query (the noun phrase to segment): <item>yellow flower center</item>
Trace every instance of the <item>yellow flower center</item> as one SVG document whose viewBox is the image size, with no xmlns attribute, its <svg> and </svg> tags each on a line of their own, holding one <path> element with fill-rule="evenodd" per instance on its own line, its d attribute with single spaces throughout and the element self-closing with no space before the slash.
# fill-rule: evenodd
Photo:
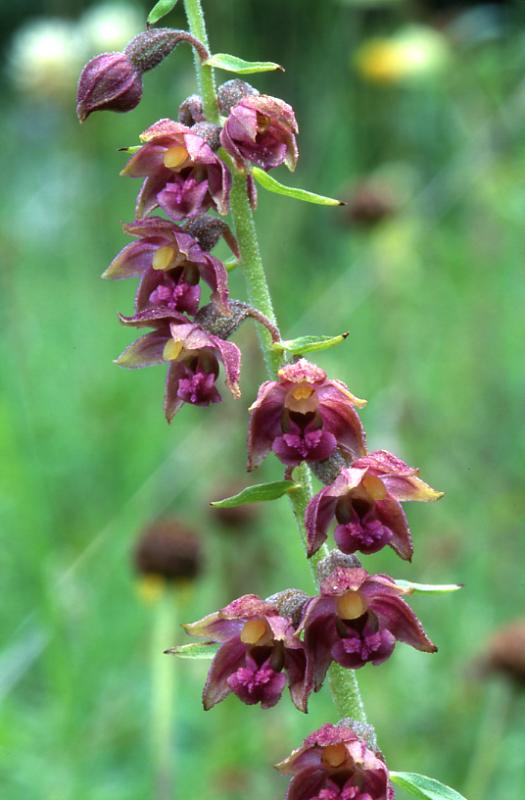
<svg viewBox="0 0 525 800">
<path fill-rule="evenodd" d="M 154 253 L 152 261 L 152 267 L 156 270 L 165 271 L 169 269 L 175 257 L 175 247 L 168 245 L 158 248 Z"/>
<path fill-rule="evenodd" d="M 246 622 L 240 634 L 240 638 L 243 643 L 251 645 L 261 644 L 270 632 L 267 622 L 264 619 L 256 618 L 255 619 L 251 619 Z"/>
<path fill-rule="evenodd" d="M 183 350 L 183 345 L 181 341 L 176 341 L 170 338 L 167 342 L 163 350 L 163 359 L 167 361 L 173 361 L 177 360 L 180 356 Z"/>
<path fill-rule="evenodd" d="M 367 609 L 366 603 L 359 591 L 350 590 L 337 599 L 336 604 L 336 611 L 338 616 L 343 619 L 348 620 L 356 619 L 364 614 Z"/>
<path fill-rule="evenodd" d="M 184 163 L 188 160 L 189 156 L 188 152 L 184 146 L 179 145 L 175 145 L 169 148 L 168 148 L 164 155 L 163 160 L 165 166 L 169 169 L 175 170 L 181 168 Z"/>
<path fill-rule="evenodd" d="M 301 382 L 288 392 L 285 402 L 286 407 L 291 411 L 301 413 L 308 413 L 317 409 L 317 397 L 314 389 L 308 382 Z"/>
<path fill-rule="evenodd" d="M 344 744 L 340 743 L 341 744 L 330 745 L 325 747 L 322 752 L 322 763 L 328 767 L 334 768 L 339 767 L 347 761 L 348 755 L 347 750 Z"/>
</svg>

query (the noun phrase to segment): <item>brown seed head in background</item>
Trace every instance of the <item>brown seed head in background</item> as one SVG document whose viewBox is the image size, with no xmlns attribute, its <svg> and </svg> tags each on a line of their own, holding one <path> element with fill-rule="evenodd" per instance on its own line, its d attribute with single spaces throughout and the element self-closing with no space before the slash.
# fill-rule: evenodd
<svg viewBox="0 0 525 800">
<path fill-rule="evenodd" d="M 202 567 L 202 547 L 200 537 L 194 532 L 176 519 L 162 519 L 150 523 L 141 534 L 135 547 L 133 559 L 136 572 L 142 576 L 155 576 L 170 582 L 183 582 L 195 579 L 200 574 Z"/>
</svg>

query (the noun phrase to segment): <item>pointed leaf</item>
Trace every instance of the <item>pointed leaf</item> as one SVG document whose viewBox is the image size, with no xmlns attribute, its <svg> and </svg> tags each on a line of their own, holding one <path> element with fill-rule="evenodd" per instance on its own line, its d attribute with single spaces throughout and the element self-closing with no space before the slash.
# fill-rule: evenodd
<svg viewBox="0 0 525 800">
<path fill-rule="evenodd" d="M 215 655 L 220 646 L 220 644 L 212 642 L 207 642 L 203 643 L 192 643 L 176 646 L 165 651 L 165 654 L 170 654 L 175 655 L 181 658 L 190 659 L 212 659 Z"/>
<path fill-rule="evenodd" d="M 420 774 L 407 772 L 389 772 L 390 778 L 394 784 L 398 785 L 417 798 L 421 800 L 465 800 L 464 796 L 453 789 L 443 784 L 436 780 Z"/>
<path fill-rule="evenodd" d="M 317 194 L 303 189 L 286 186 L 280 183 L 266 172 L 258 167 L 252 167 L 252 174 L 258 184 L 268 191 L 302 201 L 320 205 L 331 206 L 335 206 L 346 205 L 343 201 Z"/>
<path fill-rule="evenodd" d="M 288 352 L 294 354 L 301 354 L 324 350 L 330 348 L 343 342 L 348 336 L 348 331 L 336 336 L 304 336 L 289 340 L 282 340 L 272 344 L 272 349 L 276 352 Z"/>
<path fill-rule="evenodd" d="M 148 15 L 147 20 L 148 25 L 152 25 L 156 23 L 170 12 L 175 6 L 178 0 L 158 0 L 158 1 L 151 10 Z"/>
<path fill-rule="evenodd" d="M 255 62 L 246 61 L 238 57 L 223 53 L 218 53 L 210 56 L 207 60 L 203 62 L 204 65 L 241 75 L 258 73 L 278 70 L 284 72 L 284 68 L 279 64 L 272 62 L 255 61 Z"/>
<path fill-rule="evenodd" d="M 247 487 L 237 494 L 221 500 L 211 502 L 211 506 L 217 508 L 231 508 L 250 503 L 277 499 L 299 487 L 292 480 L 285 480 L 268 483 L 254 485 Z"/>
<path fill-rule="evenodd" d="M 399 587 L 405 590 L 407 594 L 419 593 L 430 594 L 441 594 L 454 592 L 463 588 L 463 584 L 425 584 L 417 583 L 405 580 L 398 579 L 394 581 Z"/>
</svg>

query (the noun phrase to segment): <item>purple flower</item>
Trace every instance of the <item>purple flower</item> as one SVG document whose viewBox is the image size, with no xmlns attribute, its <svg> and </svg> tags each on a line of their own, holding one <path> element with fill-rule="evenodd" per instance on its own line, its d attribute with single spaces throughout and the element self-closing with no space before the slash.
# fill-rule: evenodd
<svg viewBox="0 0 525 800">
<path fill-rule="evenodd" d="M 360 567 L 336 567 L 321 583 L 319 595 L 311 599 L 306 605 L 298 632 L 303 632 L 308 664 L 307 673 L 316 690 L 320 688 L 331 662 L 336 661 L 344 667 L 356 669 L 367 663 L 380 664 L 391 655 L 398 639 L 420 650 L 433 653 L 437 649 L 428 637 L 418 619 L 402 597 L 405 591 L 398 586 L 392 578 L 381 574 L 371 575 Z"/>
<path fill-rule="evenodd" d="M 340 551 L 349 554 L 359 551 L 369 555 L 389 544 L 402 558 L 410 560 L 413 552 L 412 540 L 406 517 L 400 503 L 407 500 L 432 501 L 441 497 L 442 493 L 436 491 L 418 477 L 418 470 L 411 467 L 387 451 L 379 450 L 357 459 L 350 468 L 342 469 L 335 481 L 317 494 L 309 503 L 305 517 L 308 540 L 308 556 L 314 555 L 327 538 L 327 530 L 334 516 L 338 524 L 335 530 L 335 539 Z"/>
<path fill-rule="evenodd" d="M 95 111 L 108 110 L 123 112 L 129 111 L 136 107 L 140 101 L 142 94 L 142 83 L 141 72 L 131 61 L 125 53 L 117 52 L 99 54 L 89 61 L 83 69 L 79 79 L 77 91 L 77 116 L 81 122 L 85 121 L 89 115 Z"/>
<path fill-rule="evenodd" d="M 200 290 L 198 283 L 201 278 L 212 288 L 212 299 L 227 309 L 228 293 L 228 281 L 226 269 L 221 261 L 203 249 L 194 237 L 170 221 L 157 217 L 150 217 L 124 225 L 124 231 L 138 238 L 120 251 L 103 275 L 104 278 L 117 279 L 140 276 L 141 280 L 136 297 L 136 311 L 140 312 L 153 306 L 161 306 L 169 310 L 195 314 L 200 300 Z"/>
<path fill-rule="evenodd" d="M 213 613 L 194 623 L 183 626 L 190 635 L 203 637 L 222 644 L 212 663 L 203 692 L 203 704 L 206 711 L 211 708 L 232 692 L 248 705 L 259 703 L 265 708 L 275 705 L 281 697 L 284 687 L 288 684 L 293 702 L 299 710 L 306 712 L 308 694 L 311 689 L 305 682 L 306 661 L 303 644 L 296 635 L 291 620 L 280 615 L 276 607 L 252 594 L 240 597 L 218 612 Z"/>
<path fill-rule="evenodd" d="M 365 432 L 354 406 L 361 407 L 367 403 L 352 395 L 342 382 L 328 379 L 323 370 L 303 358 L 295 363 L 284 366 L 278 373 L 278 380 L 265 382 L 260 387 L 257 398 L 250 409 L 251 414 L 248 440 L 249 470 L 257 466 L 272 449 L 282 462 L 291 468 L 303 461 L 324 461 L 339 447 L 353 457 L 365 454 Z"/>
<path fill-rule="evenodd" d="M 232 108 L 225 122 L 221 135 L 221 144 L 231 154 L 239 168 L 243 168 L 245 159 L 268 171 L 284 163 L 290 170 L 294 170 L 298 159 L 298 152 L 295 135 L 299 132 L 293 109 L 284 101 L 266 95 L 249 94 Z"/>
<path fill-rule="evenodd" d="M 192 132 L 190 128 L 169 119 L 161 119 L 148 128 L 140 137 L 144 144 L 131 158 L 120 174 L 132 177 L 145 177 L 144 182 L 137 198 L 136 214 L 139 219 L 158 207 L 162 208 L 171 219 L 178 220 L 199 215 L 212 207 L 221 214 L 228 214 L 231 177 L 225 165 L 212 150 L 202 137 Z"/>
<path fill-rule="evenodd" d="M 374 749 L 352 729 L 350 720 L 343 720 L 338 725 L 326 724 L 308 736 L 301 747 L 292 752 L 289 757 L 277 765 L 277 769 L 285 774 L 293 776 L 287 791 L 286 800 L 394 800 L 394 791 L 389 779 L 389 773 L 382 754 Z"/>
<path fill-rule="evenodd" d="M 115 362 L 121 366 L 129 368 L 139 368 L 161 364 L 168 364 L 164 406 L 166 417 L 169 423 L 183 403 L 204 406 L 219 402 L 222 398 L 216 387 L 220 361 L 224 366 L 228 388 L 237 399 L 240 395 L 238 384 L 241 356 L 239 348 L 234 344 L 208 333 L 199 326 L 176 312 L 169 313 L 161 308 L 138 313 L 132 317 L 120 317 L 123 324 L 134 327 L 153 327 L 154 330 L 141 337 L 126 348 Z"/>
</svg>

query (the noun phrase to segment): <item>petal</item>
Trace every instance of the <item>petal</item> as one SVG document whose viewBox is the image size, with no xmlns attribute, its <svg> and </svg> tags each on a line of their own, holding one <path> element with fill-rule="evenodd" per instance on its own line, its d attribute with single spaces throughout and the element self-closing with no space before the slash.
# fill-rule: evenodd
<svg viewBox="0 0 525 800">
<path fill-rule="evenodd" d="M 281 419 L 283 408 L 285 389 L 275 381 L 267 381 L 260 386 L 256 400 L 250 408 L 250 415 L 248 437 L 248 471 L 252 470 L 259 465 L 271 450 L 274 440 L 281 432 Z"/>
<path fill-rule="evenodd" d="M 335 509 L 337 504 L 337 499 L 330 494 L 331 487 L 326 487 L 314 496 L 307 506 L 305 517 L 305 525 L 307 537 L 307 554 L 309 558 L 318 551 L 322 544 L 326 541 L 328 528 L 335 513 Z"/>
<path fill-rule="evenodd" d="M 149 242 L 139 241 L 135 241 L 125 246 L 116 256 L 102 275 L 104 279 L 121 279 L 139 276 L 151 265 L 153 255 L 158 245 Z"/>
<path fill-rule="evenodd" d="M 307 798 L 316 798 L 326 782 L 326 774 L 324 770 L 317 768 L 311 768 L 303 770 L 293 777 L 288 787 L 285 800 L 307 800 Z"/>
<path fill-rule="evenodd" d="M 386 497 L 385 499 L 377 501 L 375 505 L 376 514 L 379 519 L 393 534 L 390 545 L 400 557 L 406 560 L 411 560 L 413 553 L 413 544 L 411 534 L 406 516 L 401 506 L 396 500 L 391 497 Z"/>
<path fill-rule="evenodd" d="M 379 592 L 369 599 L 369 607 L 377 616 L 381 626 L 391 631 L 397 639 L 406 643 L 419 650 L 430 652 L 436 652 L 437 648 L 426 634 L 420 621 L 407 603 L 398 596 Z"/>
<path fill-rule="evenodd" d="M 338 444 L 353 456 L 361 455 L 366 452 L 366 435 L 359 416 L 348 399 L 340 391 L 334 391 L 332 386 L 329 391 L 324 389 L 319 390 L 320 402 L 319 411 L 327 429 L 336 437 Z"/>
<path fill-rule="evenodd" d="M 178 395 L 179 380 L 185 375 L 185 370 L 184 363 L 180 361 L 172 361 L 169 365 L 167 372 L 164 399 L 164 411 L 167 422 L 171 422 L 174 416 L 180 409 L 184 402 Z"/>
<path fill-rule="evenodd" d="M 226 269 L 223 263 L 218 259 L 210 254 L 203 254 L 204 257 L 196 263 L 202 278 L 210 287 L 213 293 L 212 297 L 218 301 L 226 310 L 228 307 L 228 277 Z"/>
<path fill-rule="evenodd" d="M 154 144 L 146 144 L 130 158 L 125 166 L 120 173 L 121 176 L 135 177 L 146 177 L 154 174 L 158 171 L 164 169 L 163 160 L 166 148 L 162 146 Z"/>
<path fill-rule="evenodd" d="M 440 499 L 445 493 L 437 491 L 415 475 L 404 477 L 396 476 L 384 476 L 382 479 L 389 492 L 399 501 L 418 501 L 425 502 L 434 501 Z"/>
<path fill-rule="evenodd" d="M 304 643 L 307 661 L 306 674 L 305 678 L 307 685 L 313 685 L 315 692 L 320 689 L 332 660 L 331 650 L 333 645 L 338 639 L 335 610 L 333 598 L 318 597 L 312 599 L 306 606 L 304 618 L 298 630 L 304 631 Z"/>
<path fill-rule="evenodd" d="M 225 642 L 215 656 L 211 665 L 203 691 L 203 706 L 205 710 L 209 710 L 215 705 L 226 697 L 231 691 L 227 681 L 230 676 L 243 664 L 246 651 L 246 647 L 237 636 Z"/>
<path fill-rule="evenodd" d="M 158 205 L 158 195 L 164 188 L 171 174 L 169 170 L 162 168 L 159 172 L 145 179 L 139 192 L 137 198 L 135 210 L 136 216 L 140 218 L 154 210 Z"/>
<path fill-rule="evenodd" d="M 294 650 L 286 649 L 284 659 L 284 668 L 287 672 L 290 692 L 293 703 L 302 712 L 307 713 L 307 704 L 309 695 L 313 689 L 313 685 L 311 681 L 307 682 L 306 677 L 306 656 L 302 645 L 301 648 Z"/>
<path fill-rule="evenodd" d="M 154 331 L 141 337 L 127 347 L 114 362 L 120 366 L 128 368 L 140 368 L 158 365 L 164 363 L 163 352 L 167 339 L 165 333 Z"/>
<path fill-rule="evenodd" d="M 147 128 L 140 136 L 141 141 L 146 142 L 152 141 L 158 138 L 165 137 L 181 137 L 190 130 L 188 127 L 180 123 L 167 118 L 162 118 Z"/>
</svg>

